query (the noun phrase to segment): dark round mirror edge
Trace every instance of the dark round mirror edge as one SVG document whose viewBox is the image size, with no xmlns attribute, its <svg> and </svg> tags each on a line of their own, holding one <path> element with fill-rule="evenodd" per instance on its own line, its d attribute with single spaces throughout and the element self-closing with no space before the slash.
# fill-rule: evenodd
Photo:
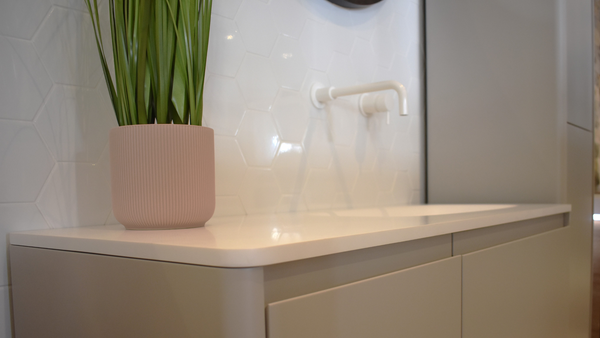
<svg viewBox="0 0 600 338">
<path fill-rule="evenodd" d="M 345 8 L 363 8 L 372 5 L 381 1 L 383 0 L 327 0 L 330 2 Z"/>
</svg>

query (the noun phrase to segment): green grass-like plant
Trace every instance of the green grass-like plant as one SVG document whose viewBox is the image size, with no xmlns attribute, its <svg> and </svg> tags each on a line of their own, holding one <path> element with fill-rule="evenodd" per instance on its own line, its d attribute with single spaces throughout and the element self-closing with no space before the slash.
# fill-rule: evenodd
<svg viewBox="0 0 600 338">
<path fill-rule="evenodd" d="M 114 82 L 109 70 L 102 38 L 97 0 L 85 0 L 92 19 L 96 42 L 104 75 L 119 126 L 141 124 L 166 123 L 202 125 L 202 115 L 203 91 L 210 25 L 212 0 L 109 0 L 109 11 L 114 67 Z"/>
</svg>

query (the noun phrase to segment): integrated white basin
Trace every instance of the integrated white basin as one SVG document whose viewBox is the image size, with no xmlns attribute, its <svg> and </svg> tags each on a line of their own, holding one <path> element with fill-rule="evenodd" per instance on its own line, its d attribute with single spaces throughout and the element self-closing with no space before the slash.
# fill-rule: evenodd
<svg viewBox="0 0 600 338">
<path fill-rule="evenodd" d="M 516 207 L 516 205 L 504 204 L 481 204 L 461 205 L 439 204 L 432 204 L 430 205 L 392 206 L 394 207 L 375 208 L 348 210 L 343 210 L 331 211 L 335 216 L 346 217 L 403 217 L 426 216 L 431 216 L 452 214 L 476 212 L 489 211 Z"/>
</svg>

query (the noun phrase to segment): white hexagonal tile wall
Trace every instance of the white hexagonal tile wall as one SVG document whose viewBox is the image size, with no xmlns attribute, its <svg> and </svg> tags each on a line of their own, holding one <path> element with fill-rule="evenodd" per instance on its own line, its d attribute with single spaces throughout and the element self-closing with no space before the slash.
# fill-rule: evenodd
<svg viewBox="0 0 600 338">
<path fill-rule="evenodd" d="M 216 196 L 216 204 L 215 211 L 212 217 L 228 216 L 232 216 L 245 215 L 246 213 L 243 204 L 238 196 Z"/>
<path fill-rule="evenodd" d="M 239 194 L 245 209 L 248 214 L 275 213 L 281 197 L 281 193 L 277 184 L 275 177 L 270 169 L 260 168 L 249 168 L 244 179 L 244 181 L 240 189 Z"/>
<path fill-rule="evenodd" d="M 358 118 L 358 125 L 356 139 L 354 145 L 354 149 L 356 160 L 363 171 L 373 170 L 376 160 L 377 149 L 375 133 L 371 133 L 369 127 L 369 118 L 361 117 Z"/>
<path fill-rule="evenodd" d="M 211 27 L 208 52 L 206 67 L 208 71 L 217 74 L 231 77 L 235 76 L 246 52 L 245 47 L 240 35 L 237 27 L 234 21 L 217 15 L 213 15 L 211 21 Z"/>
<path fill-rule="evenodd" d="M 394 18 L 390 27 L 390 30 L 393 37 L 392 43 L 393 43 L 394 50 L 398 55 L 402 56 L 406 56 L 412 39 L 409 33 L 409 27 L 408 22 L 405 15 L 396 14 Z"/>
<path fill-rule="evenodd" d="M 52 228 L 74 227 L 79 226 L 100 225 L 104 224 L 111 210 L 111 204 L 110 183 L 95 165 L 91 164 L 59 162 L 48 179 L 36 203 L 42 213 Z"/>
<path fill-rule="evenodd" d="M 404 87 L 408 89 L 411 81 L 411 73 L 410 66 L 408 62 L 406 57 L 396 54 L 390 70 L 384 69 L 386 68 L 377 67 L 373 79 L 374 81 L 395 80 L 401 83 Z M 418 68 L 418 64 L 414 66 Z"/>
<path fill-rule="evenodd" d="M 378 195 L 379 191 L 378 186 L 378 180 L 377 173 L 372 171 L 367 171 L 365 172 L 361 172 L 358 177 L 353 191 L 351 195 L 354 207 L 367 207 L 371 206 L 376 205 Z"/>
<path fill-rule="evenodd" d="M 353 144 L 356 137 L 358 125 L 359 113 L 356 100 L 354 100 L 343 98 L 339 98 L 329 103 L 329 110 L 330 114 L 329 119 L 332 131 L 332 136 L 334 144 L 338 145 L 349 146 Z"/>
<path fill-rule="evenodd" d="M 247 53 L 244 59 L 236 77 L 247 105 L 249 108 L 258 110 L 269 111 L 279 88 L 275 76 L 269 63 L 268 59 L 252 54 Z"/>
<path fill-rule="evenodd" d="M 93 29 L 89 15 L 82 12 L 53 6 L 33 40 L 34 45 L 46 69 L 55 83 L 95 87 L 102 75 Z"/>
<path fill-rule="evenodd" d="M 243 180 L 247 167 L 240 149 L 235 138 L 220 136 L 215 136 L 215 161 L 216 183 L 216 195 L 235 195 L 237 192 Z"/>
<path fill-rule="evenodd" d="M 217 14 L 229 18 L 234 18 L 243 0 L 214 0 L 213 2 L 212 13 Z"/>
<path fill-rule="evenodd" d="M 109 130 L 117 125 L 110 103 L 106 102 L 101 92 L 102 88 L 90 89 L 79 87 L 55 85 L 49 95 L 46 103 L 35 120 L 35 125 L 53 155 L 58 161 L 95 163 L 100 157 L 108 141 Z"/>
<path fill-rule="evenodd" d="M 278 213 L 301 212 L 309 211 L 307 206 L 305 202 L 301 195 L 282 195 L 276 211 Z"/>
<path fill-rule="evenodd" d="M 330 38 L 331 43 L 334 51 L 347 55 L 350 54 L 356 37 L 356 33 L 352 28 L 352 21 L 349 13 L 343 12 L 344 15 L 341 13 L 338 13 L 337 20 L 328 22 L 328 27 Z"/>
<path fill-rule="evenodd" d="M 353 147 L 335 146 L 335 149 L 333 153 L 332 170 L 335 170 L 337 176 L 341 178 L 340 183 L 340 190 L 344 195 L 348 195 L 353 191 L 360 169 L 359 165 L 356 158 L 356 154 Z"/>
<path fill-rule="evenodd" d="M 308 155 L 308 161 L 310 168 L 317 168 L 326 169 L 330 166 L 332 159 L 332 150 L 333 144 L 331 144 L 330 132 L 325 121 L 311 119 L 303 143 L 303 147 Z"/>
<path fill-rule="evenodd" d="M 353 64 L 355 73 L 359 81 L 367 83 L 367 82 L 371 82 L 375 68 L 377 63 L 377 59 L 371 45 L 368 41 L 363 39 L 357 38 L 355 40 L 351 55 L 352 64 Z"/>
<path fill-rule="evenodd" d="M 51 3 L 45 0 L 3 0 L 1 4 L 0 17 L 0 34 L 10 36 L 30 40 L 50 9 Z"/>
<path fill-rule="evenodd" d="M 235 136 L 245 111 L 245 103 L 237 83 L 234 79 L 216 75 L 210 75 L 206 81 L 205 85 L 204 94 L 203 115 L 204 125 L 215 130 L 215 134 Z"/>
<path fill-rule="evenodd" d="M 309 210 L 315 210 L 330 209 L 337 192 L 339 186 L 338 182 L 338 178 L 333 170 L 312 169 L 307 180 L 303 195 L 307 206 Z"/>
<path fill-rule="evenodd" d="M 237 137 L 240 146 L 247 163 L 251 166 L 263 166 L 270 167 L 279 145 L 280 139 L 270 113 L 254 111 L 247 111 L 243 119 Z"/>
<path fill-rule="evenodd" d="M 410 139 L 408 133 L 396 133 L 396 135 L 392 146 L 391 151 L 392 160 L 394 164 L 394 169 L 404 171 L 408 170 L 409 166 L 410 146 Z"/>
<path fill-rule="evenodd" d="M 301 47 L 306 61 L 309 67 L 315 70 L 323 71 L 327 71 L 333 54 L 333 49 L 329 31 L 326 25 L 309 19 L 307 20 L 300 38 Z"/>
<path fill-rule="evenodd" d="M 287 194 L 298 194 L 302 192 L 307 175 L 309 171 L 306 154 L 300 144 L 282 143 L 272 168 L 282 193 Z"/>
<path fill-rule="evenodd" d="M 392 191 L 394 199 L 398 204 L 402 205 L 406 205 L 410 203 L 412 191 L 409 177 L 407 172 L 401 171 L 397 172 L 395 181 L 394 186 Z"/>
<path fill-rule="evenodd" d="M 41 63 L 33 46 L 30 42 L 0 36 L 0 80 L 0 103 L 0 118 L 20 120 L 32 120 L 43 102 L 52 85 L 52 81 Z"/>
<path fill-rule="evenodd" d="M 306 132 L 309 120 L 309 116 L 305 101 L 299 93 L 291 90 L 281 89 L 278 94 L 272 108 L 272 112 L 283 140 L 291 142 L 301 142 Z"/>
<path fill-rule="evenodd" d="M 422 175 L 421 162 L 422 164 L 421 158 L 421 154 L 411 153 L 407 158 L 408 165 L 409 169 L 408 168 L 408 173 L 410 180 L 411 188 L 414 190 L 422 189 L 422 185 L 421 179 Z"/>
<path fill-rule="evenodd" d="M 272 0 L 269 5 L 270 11 L 280 33 L 298 39 L 300 36 L 308 15 L 304 7 L 296 0 Z"/>
<path fill-rule="evenodd" d="M 0 203 L 15 202 L 34 202 L 54 165 L 54 161 L 32 123 L 14 121 L 0 120 L 0 173 Z"/>
<path fill-rule="evenodd" d="M 393 157 L 393 152 L 383 150 L 378 152 L 377 157 L 377 161 L 375 167 L 375 172 L 377 175 L 377 186 L 379 191 L 391 191 L 393 187 L 394 180 L 396 172 Z"/>
<path fill-rule="evenodd" d="M 356 84 L 357 80 L 355 69 L 350 57 L 339 53 L 334 53 L 333 59 L 327 72 L 331 85 L 335 87 L 340 87 L 351 86 Z"/>
<path fill-rule="evenodd" d="M 372 46 L 375 52 L 376 57 L 378 65 L 384 68 L 389 69 L 391 66 L 393 59 L 395 50 L 394 49 L 394 41 L 395 39 L 390 30 L 380 25 L 376 28 L 375 33 L 371 41 Z"/>
<path fill-rule="evenodd" d="M 246 49 L 250 52 L 268 57 L 269 56 L 277 38 L 278 33 L 270 12 L 265 3 L 258 0 L 245 0 L 242 5 L 237 14 L 235 20 L 240 30 Z"/>
<path fill-rule="evenodd" d="M 281 86 L 289 89 L 300 90 L 305 76 L 308 69 L 297 40 L 281 35 L 280 35 L 274 47 L 270 58 L 276 78 Z"/>
</svg>

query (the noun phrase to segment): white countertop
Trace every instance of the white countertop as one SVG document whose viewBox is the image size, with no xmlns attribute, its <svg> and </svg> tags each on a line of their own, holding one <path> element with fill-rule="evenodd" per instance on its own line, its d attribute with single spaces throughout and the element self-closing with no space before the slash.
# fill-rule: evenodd
<svg viewBox="0 0 600 338">
<path fill-rule="evenodd" d="M 151 231 L 125 230 L 122 225 L 69 228 L 10 233 L 10 243 L 16 245 L 183 263 L 223 267 L 247 267 L 268 265 L 441 235 L 529 219 L 570 212 L 570 205 L 552 204 L 541 205 L 435 205 L 403 206 L 363 209 L 212 218 L 203 228 L 175 230 L 155 230 Z"/>
</svg>

